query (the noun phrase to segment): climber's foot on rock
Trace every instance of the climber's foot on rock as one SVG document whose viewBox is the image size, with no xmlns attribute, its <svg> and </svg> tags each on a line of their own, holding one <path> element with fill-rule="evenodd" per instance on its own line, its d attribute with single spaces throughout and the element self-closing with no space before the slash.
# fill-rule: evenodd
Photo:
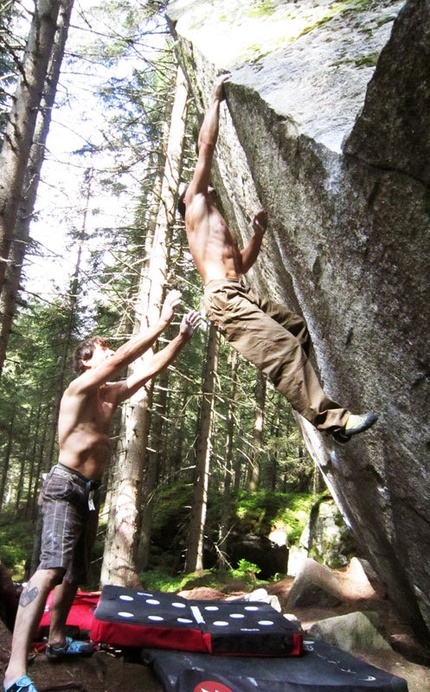
<svg viewBox="0 0 430 692">
<path fill-rule="evenodd" d="M 333 430 L 331 434 L 336 441 L 341 443 L 345 443 L 349 441 L 351 437 L 365 431 L 375 424 L 379 417 L 374 412 L 370 411 L 363 414 L 350 414 L 344 427 L 340 427 Z"/>
</svg>

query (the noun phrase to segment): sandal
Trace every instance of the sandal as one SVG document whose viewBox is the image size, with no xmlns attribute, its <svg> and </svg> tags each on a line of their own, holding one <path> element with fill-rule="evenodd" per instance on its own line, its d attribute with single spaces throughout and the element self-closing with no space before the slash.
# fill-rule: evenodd
<svg viewBox="0 0 430 692">
<path fill-rule="evenodd" d="M 91 656 L 94 652 L 94 648 L 92 644 L 67 637 L 63 646 L 57 647 L 47 644 L 45 651 L 46 657 L 50 660 L 60 660 L 66 657 L 77 656 L 86 657 Z"/>
<path fill-rule="evenodd" d="M 38 692 L 32 681 L 26 674 L 15 681 L 12 685 L 7 688 L 3 688 L 3 692 Z"/>
</svg>

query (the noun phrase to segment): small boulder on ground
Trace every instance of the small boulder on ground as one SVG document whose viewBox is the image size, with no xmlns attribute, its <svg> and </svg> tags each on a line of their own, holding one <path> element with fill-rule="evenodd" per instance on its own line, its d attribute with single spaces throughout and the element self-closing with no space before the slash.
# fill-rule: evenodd
<svg viewBox="0 0 430 692">
<path fill-rule="evenodd" d="M 379 616 L 376 612 L 367 611 L 366 613 L 360 612 L 355 612 L 322 620 L 312 625 L 309 630 L 309 635 L 322 640 L 339 648 L 350 653 L 364 651 L 390 650 L 391 648 L 383 631 Z"/>
<path fill-rule="evenodd" d="M 288 609 L 313 606 L 324 607 L 334 607 L 344 602 L 364 600 L 379 600 L 381 596 L 370 582 L 363 568 L 361 561 L 356 558 L 352 559 L 350 564 L 345 571 L 331 569 L 318 563 L 312 559 L 308 558 L 295 578 L 287 599 L 287 605 Z"/>
</svg>

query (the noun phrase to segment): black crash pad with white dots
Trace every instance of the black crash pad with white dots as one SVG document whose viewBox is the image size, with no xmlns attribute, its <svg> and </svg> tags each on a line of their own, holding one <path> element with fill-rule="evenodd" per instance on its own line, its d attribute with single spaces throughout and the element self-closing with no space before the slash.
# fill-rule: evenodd
<svg viewBox="0 0 430 692">
<path fill-rule="evenodd" d="M 206 654 L 155 650 L 144 650 L 142 656 L 142 661 L 150 666 L 166 692 L 407 692 L 408 688 L 405 680 L 370 665 L 335 647 L 318 640 L 305 640 L 303 656 L 293 658 L 276 658 L 240 657 L 234 659 L 224 656 L 210 656 Z"/>
<path fill-rule="evenodd" d="M 95 611 L 90 638 L 95 642 L 119 647 L 158 648 L 215 654 L 273 656 L 298 656 L 302 653 L 303 637 L 296 624 L 287 620 L 270 605 L 264 602 L 187 600 L 173 594 L 135 590 L 117 586 L 108 585 L 103 588 L 99 603 Z"/>
</svg>

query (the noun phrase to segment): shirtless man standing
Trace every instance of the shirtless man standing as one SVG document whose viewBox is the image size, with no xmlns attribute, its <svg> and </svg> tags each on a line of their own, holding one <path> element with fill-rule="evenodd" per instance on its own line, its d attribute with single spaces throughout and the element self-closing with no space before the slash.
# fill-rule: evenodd
<svg viewBox="0 0 430 692">
<path fill-rule="evenodd" d="M 198 160 L 192 181 L 179 200 L 178 211 L 184 217 L 190 251 L 205 286 L 204 300 L 207 316 L 237 351 L 269 377 L 294 408 L 317 428 L 331 434 L 340 442 L 348 442 L 351 436 L 364 431 L 378 419 L 372 411 L 357 416 L 327 397 L 308 358 L 309 354 L 310 340 L 306 324 L 301 316 L 276 303 L 259 296 L 243 283 L 241 276 L 247 273 L 257 259 L 267 225 L 267 217 L 264 210 L 258 211 L 253 220 L 253 234 L 246 248 L 240 250 L 235 237 L 217 208 L 215 191 L 210 185 L 212 162 L 218 134 L 220 103 L 224 98 L 225 75 L 217 81 L 213 92 L 212 101 L 200 130 L 198 146 Z"/>
<path fill-rule="evenodd" d="M 55 586 L 48 643 L 46 650 L 47 659 L 56 660 L 71 656 L 89 656 L 94 652 L 91 644 L 65 637 L 65 623 L 79 583 L 85 583 L 90 556 L 96 534 L 99 504 L 98 491 L 110 454 L 109 432 L 112 418 L 117 406 L 170 364 L 189 340 L 200 321 L 199 313 L 192 311 L 183 317 L 178 334 L 166 347 L 154 354 L 148 365 L 143 370 L 139 368 L 125 380 L 110 382 L 127 366 L 149 349 L 172 320 L 181 299 L 179 291 L 171 291 L 166 298 L 157 324 L 136 335 L 114 352 L 103 338 L 96 337 L 81 344 L 75 352 L 74 367 L 79 376 L 73 380 L 63 394 L 59 416 L 59 460 L 46 477 L 43 487 L 43 532 L 39 566 L 21 594 L 13 635 L 11 656 L 3 684 L 6 692 L 38 692 L 27 674 L 27 658 L 33 635 L 42 615 L 48 595 Z"/>
</svg>

